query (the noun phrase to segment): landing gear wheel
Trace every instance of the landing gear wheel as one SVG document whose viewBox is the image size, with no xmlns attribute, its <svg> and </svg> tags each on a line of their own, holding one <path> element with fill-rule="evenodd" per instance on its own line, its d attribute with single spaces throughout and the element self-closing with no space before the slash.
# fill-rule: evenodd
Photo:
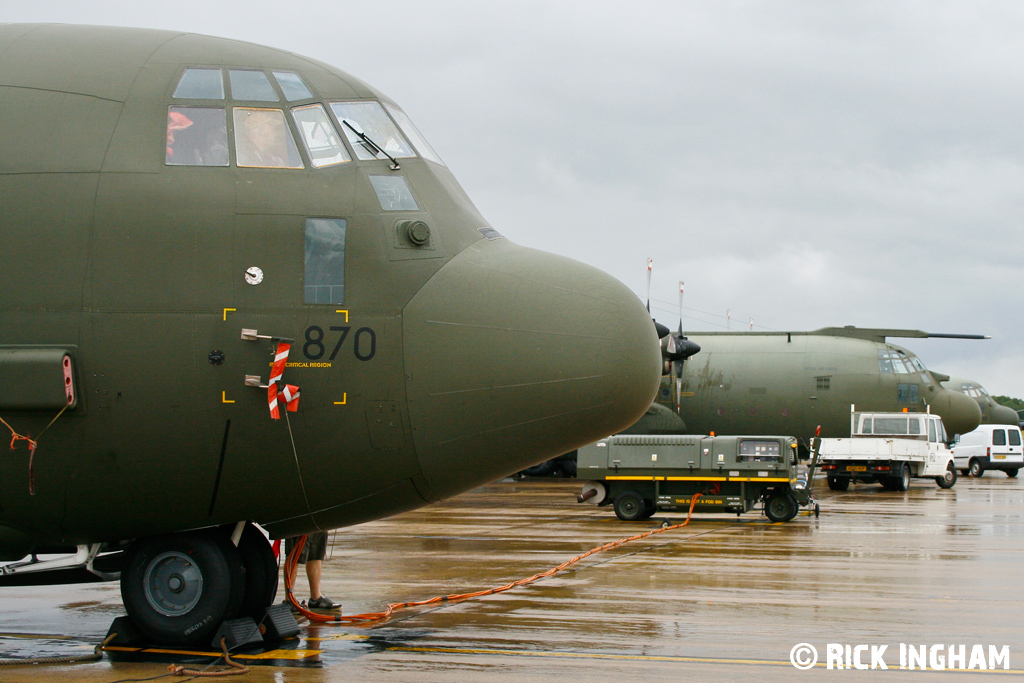
<svg viewBox="0 0 1024 683">
<path fill-rule="evenodd" d="M 575 459 L 566 458 L 566 459 L 559 461 L 560 469 L 564 477 L 571 478 L 575 478 L 577 474 L 577 463 Z"/>
<path fill-rule="evenodd" d="M 238 549 L 245 572 L 245 588 L 238 616 L 249 616 L 258 621 L 262 618 L 265 609 L 273 603 L 277 592 L 279 574 L 277 560 L 268 539 L 252 524 L 246 524 L 238 545 Z"/>
<path fill-rule="evenodd" d="M 1019 469 L 1020 468 L 1014 468 L 1005 470 L 1007 476 L 1012 478 L 1017 477 Z"/>
<path fill-rule="evenodd" d="M 617 516 L 620 520 L 627 521 L 635 521 L 643 519 L 646 511 L 646 506 L 643 497 L 634 492 L 628 491 L 619 495 L 614 502 L 614 509 Z"/>
<path fill-rule="evenodd" d="M 981 462 L 976 459 L 972 459 L 969 463 L 969 472 L 970 476 L 974 477 L 978 477 L 982 476 L 985 470 Z"/>
<path fill-rule="evenodd" d="M 767 499 L 764 508 L 765 515 L 773 522 L 787 522 L 794 518 L 799 510 L 799 506 L 793 497 L 787 493 L 776 493 Z"/>
<path fill-rule="evenodd" d="M 957 472 L 951 461 L 950 462 L 944 475 L 945 476 L 936 477 L 936 482 L 939 487 L 945 489 L 953 488 L 957 480 Z"/>
<path fill-rule="evenodd" d="M 174 534 L 140 539 L 134 542 L 127 552 L 121 578 L 121 593 L 126 610 L 139 630 L 157 645 L 180 645 L 194 643 L 207 644 L 222 622 L 237 616 L 244 592 L 243 566 L 238 551 L 223 534 L 213 531 Z"/>
<path fill-rule="evenodd" d="M 850 478 L 844 477 L 828 477 L 827 482 L 828 488 L 833 491 L 847 491 L 850 485 Z"/>
</svg>

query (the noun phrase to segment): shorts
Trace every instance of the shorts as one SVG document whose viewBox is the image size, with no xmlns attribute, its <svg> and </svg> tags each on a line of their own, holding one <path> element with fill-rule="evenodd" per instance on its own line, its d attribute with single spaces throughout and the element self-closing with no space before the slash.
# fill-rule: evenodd
<svg viewBox="0 0 1024 683">
<path fill-rule="evenodd" d="M 326 556 L 327 536 L 327 531 L 309 533 L 299 559 L 299 563 L 304 564 L 309 560 L 320 561 L 324 560 Z M 286 551 L 286 555 L 289 554 L 299 537 L 288 537 L 285 543 Z"/>
</svg>

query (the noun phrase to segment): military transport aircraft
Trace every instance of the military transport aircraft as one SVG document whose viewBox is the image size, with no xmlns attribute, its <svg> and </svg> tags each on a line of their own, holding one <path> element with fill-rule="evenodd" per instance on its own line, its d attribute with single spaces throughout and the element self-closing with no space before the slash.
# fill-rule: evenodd
<svg viewBox="0 0 1024 683">
<path fill-rule="evenodd" d="M 0 457 L 0 561 L 77 548 L 75 560 L 8 565 L 1 569 L 11 581 L 33 581 L 31 570 L 70 567 L 107 579 L 118 575 L 129 616 L 149 639 L 166 644 L 207 641 L 222 620 L 265 609 L 276 590 L 276 565 L 257 521 L 275 538 L 355 524 L 415 508 L 469 489 L 626 427 L 642 415 L 657 394 L 661 362 L 655 328 L 639 299 L 617 280 L 581 263 L 512 244 L 487 223 L 402 109 L 373 88 L 334 67 L 284 51 L 236 41 L 165 31 L 59 25 L 0 25 L 0 416 L 13 441 Z"/>
<path fill-rule="evenodd" d="M 973 399 L 939 385 L 949 376 L 929 371 L 914 353 L 886 341 L 888 337 L 986 339 L 979 335 L 932 334 L 916 330 L 834 327 L 798 332 L 683 332 L 679 330 L 661 338 L 666 367 L 657 398 L 641 419 L 621 433 L 635 434 L 771 434 L 796 436 L 802 454 L 807 455 L 808 443 L 820 424 L 823 437 L 849 435 L 851 404 L 868 411 L 928 410 L 941 416 L 949 435 L 968 433 L 981 423 L 981 411 Z M 559 472 L 575 476 L 575 453 L 568 453 L 525 470 L 526 475 L 543 476 Z"/>
<path fill-rule="evenodd" d="M 786 434 L 807 440 L 821 424 L 823 437 L 848 435 L 850 406 L 873 411 L 925 410 L 941 415 L 949 435 L 971 432 L 981 421 L 981 412 L 973 399 L 940 386 L 949 376 L 929 371 L 914 353 L 887 341 L 887 337 L 984 339 L 977 335 L 932 334 L 916 330 L 858 328 L 850 326 L 825 328 L 808 332 L 687 332 L 686 338 L 701 349 L 663 380 L 655 406 L 627 432 L 643 433 L 671 431 L 702 434 Z"/>
<path fill-rule="evenodd" d="M 1010 407 L 1001 405 L 994 400 L 989 393 L 979 382 L 959 377 L 948 377 L 950 378 L 941 382 L 942 386 L 949 390 L 967 395 L 976 401 L 982 413 L 981 424 L 1001 424 L 1018 425 L 1020 420 L 1018 413 Z"/>
</svg>

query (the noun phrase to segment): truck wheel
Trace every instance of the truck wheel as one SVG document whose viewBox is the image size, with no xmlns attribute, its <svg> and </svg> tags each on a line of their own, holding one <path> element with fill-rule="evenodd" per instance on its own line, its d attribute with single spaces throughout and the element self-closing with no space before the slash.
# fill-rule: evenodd
<svg viewBox="0 0 1024 683">
<path fill-rule="evenodd" d="M 614 502 L 614 508 L 616 515 L 620 520 L 627 521 L 636 521 L 642 519 L 646 511 L 646 508 L 643 497 L 636 493 L 631 491 L 627 491 L 619 495 Z"/>
<path fill-rule="evenodd" d="M 1009 469 L 1005 470 L 1007 476 L 1012 478 L 1017 477 L 1019 469 L 1020 468 L 1011 468 L 1013 469 Z"/>
<path fill-rule="evenodd" d="M 766 502 L 764 508 L 765 515 L 773 522 L 788 522 L 796 516 L 799 508 L 794 498 L 788 493 L 775 493 Z"/>
<path fill-rule="evenodd" d="M 847 491 L 850 485 L 850 479 L 845 477 L 828 477 L 827 482 L 828 488 L 833 491 Z"/>
<path fill-rule="evenodd" d="M 953 487 L 957 480 L 957 472 L 952 462 L 949 462 L 946 472 L 944 476 L 936 477 L 936 482 L 938 486 L 944 489 L 948 489 Z"/>
<path fill-rule="evenodd" d="M 985 470 L 982 464 L 979 460 L 975 459 L 971 459 L 969 463 L 969 472 L 970 476 L 974 477 L 978 477 L 982 476 Z"/>
<path fill-rule="evenodd" d="M 903 492 L 907 491 L 909 487 L 911 475 L 909 465 L 903 464 L 900 470 L 900 475 L 896 482 L 896 490 Z"/>
<path fill-rule="evenodd" d="M 657 506 L 654 502 L 645 499 L 644 502 L 645 509 L 643 514 L 640 519 L 650 519 L 657 511 Z"/>
</svg>

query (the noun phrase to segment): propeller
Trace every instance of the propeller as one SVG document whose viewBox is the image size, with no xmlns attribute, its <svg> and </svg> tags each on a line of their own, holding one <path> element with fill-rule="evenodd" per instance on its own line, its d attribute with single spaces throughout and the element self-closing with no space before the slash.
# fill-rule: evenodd
<svg viewBox="0 0 1024 683">
<path fill-rule="evenodd" d="M 672 376 L 675 392 L 677 412 L 680 408 L 683 371 L 685 360 L 702 350 L 699 345 L 685 337 L 683 330 L 682 321 L 682 307 L 684 291 L 684 283 L 679 281 L 679 320 L 677 333 L 668 335 L 662 341 L 662 352 L 664 363 L 663 374 Z"/>
<path fill-rule="evenodd" d="M 684 337 L 682 326 L 682 303 L 684 288 L 684 282 L 679 282 L 679 322 L 678 333 L 673 334 L 668 327 L 651 318 L 657 332 L 661 347 L 663 362 L 663 375 L 672 375 L 676 387 L 677 403 L 678 407 L 683 365 L 686 359 L 700 351 L 700 346 Z M 653 266 L 653 259 L 647 258 L 647 309 L 650 314 L 650 289 Z"/>
</svg>

